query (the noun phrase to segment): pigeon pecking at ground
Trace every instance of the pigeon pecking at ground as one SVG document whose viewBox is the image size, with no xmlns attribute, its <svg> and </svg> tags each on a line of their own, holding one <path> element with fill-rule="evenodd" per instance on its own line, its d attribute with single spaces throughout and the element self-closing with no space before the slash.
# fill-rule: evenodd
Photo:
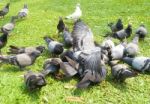
<svg viewBox="0 0 150 104">
<path fill-rule="evenodd" d="M 137 72 L 131 70 L 124 64 L 115 64 L 117 65 L 112 65 L 111 68 L 111 73 L 114 79 L 118 82 L 124 82 L 127 78 L 131 78 L 137 76 Z"/>
<path fill-rule="evenodd" d="M 0 63 L 4 63 L 13 65 L 17 66 L 21 69 L 25 68 L 26 66 L 30 66 L 34 64 L 36 59 L 38 59 L 36 58 L 40 56 L 40 52 L 36 51 L 35 52 L 29 53 L 24 53 L 15 55 L 5 56 L 0 56 L 0 60 L 3 61 Z"/>
<path fill-rule="evenodd" d="M 59 54 L 63 53 L 64 47 L 63 49 L 63 44 L 53 40 L 52 38 L 45 36 L 47 37 L 44 37 L 45 42 L 46 41 L 48 48 L 49 51 L 53 54 L 59 55 Z"/>
<path fill-rule="evenodd" d="M 0 17 L 3 17 L 4 19 L 4 17 L 9 11 L 9 7 L 10 3 L 7 3 L 5 7 L 1 10 L 0 11 Z"/>
<path fill-rule="evenodd" d="M 1 27 L 1 32 L 5 32 L 10 33 L 15 27 L 15 22 L 16 16 L 12 16 L 11 19 L 11 21 L 10 22 L 5 24 L 5 25 Z"/>
<path fill-rule="evenodd" d="M 10 46 L 9 50 L 10 51 L 6 53 L 11 54 L 16 54 L 27 53 L 31 53 L 37 51 L 41 52 L 39 53 L 44 53 L 42 52 L 46 49 L 45 48 L 44 46 L 30 47 L 19 47 L 10 45 L 9 48 Z"/>
<path fill-rule="evenodd" d="M 139 56 L 139 57 L 132 58 L 128 57 L 125 57 L 122 59 L 123 61 L 124 62 L 131 66 L 132 68 L 141 72 L 148 71 L 150 71 L 150 59 L 148 57 Z"/>
<path fill-rule="evenodd" d="M 36 89 L 41 89 L 44 85 L 45 87 L 46 83 L 45 76 L 41 73 L 37 73 L 30 71 L 29 71 L 25 74 L 24 75 L 24 81 L 26 86 L 29 91 L 32 91 Z"/>
</svg>

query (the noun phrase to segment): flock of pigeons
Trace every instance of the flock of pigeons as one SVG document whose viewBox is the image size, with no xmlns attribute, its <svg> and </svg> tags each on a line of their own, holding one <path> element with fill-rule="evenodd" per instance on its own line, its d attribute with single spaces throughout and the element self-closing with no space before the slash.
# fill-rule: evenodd
<svg viewBox="0 0 150 104">
<path fill-rule="evenodd" d="M 77 4 L 74 13 L 73 13 L 65 18 L 74 20 L 73 32 L 69 32 L 69 30 L 63 21 L 64 20 L 60 17 L 57 27 L 58 31 L 58 35 L 65 39 L 63 44 L 47 36 L 43 37 L 47 45 L 48 51 L 52 54 L 59 57 L 51 58 L 47 59 L 44 63 L 43 68 L 40 72 L 36 73 L 29 70 L 24 76 L 26 87 L 31 91 L 35 89 L 39 89 L 46 85 L 45 77 L 50 74 L 59 77 L 65 77 L 69 78 L 75 76 L 76 76 L 82 80 L 77 84 L 76 88 L 85 88 L 92 84 L 100 83 L 105 80 L 107 72 L 106 65 L 107 63 L 111 68 L 111 73 L 114 79 L 118 82 L 124 82 L 128 78 L 134 77 L 138 75 L 138 72 L 150 71 L 150 58 L 136 55 L 139 51 L 138 43 L 140 39 L 143 40 L 147 34 L 147 30 L 144 25 L 140 25 L 140 26 L 136 31 L 133 40 L 129 43 L 125 42 L 126 38 L 130 37 L 132 33 L 132 27 L 130 23 L 124 30 L 124 27 L 121 18 L 116 23 L 112 23 L 108 24 L 112 32 L 107 37 L 101 44 L 96 43 L 93 38 L 93 34 L 91 30 L 80 18 L 82 16 L 82 12 L 80 8 L 80 4 Z M 29 47 L 24 47 L 10 46 L 9 51 L 7 56 L 1 55 L 0 57 L 1 63 L 5 63 L 17 66 L 22 70 L 26 67 L 31 65 L 35 63 L 36 59 L 45 51 L 45 46 Z M 5 46 L 7 42 L 7 38 L 10 32 L 14 29 L 16 20 L 24 18 L 28 15 L 28 8 L 26 4 L 25 4 L 23 9 L 20 10 L 16 16 L 13 16 L 10 22 L 5 25 L 1 27 L 1 31 L 3 34 L 0 38 L 0 50 Z M 8 13 L 9 9 L 9 2 L 0 12 L 0 16 L 4 16 Z M 120 43 L 116 45 L 113 43 L 112 38 L 120 39 Z M 121 61 L 129 65 L 118 63 Z M 67 47 L 68 50 L 64 51 L 64 47 Z M 132 66 L 130 67 L 135 70 L 132 70 L 128 67 Z"/>
</svg>

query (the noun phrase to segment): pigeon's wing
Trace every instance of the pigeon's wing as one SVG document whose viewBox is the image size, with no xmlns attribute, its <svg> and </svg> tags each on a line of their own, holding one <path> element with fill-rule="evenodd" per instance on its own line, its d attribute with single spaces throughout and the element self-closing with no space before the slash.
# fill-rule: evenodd
<svg viewBox="0 0 150 104">
<path fill-rule="evenodd" d="M 87 50 L 91 49 L 95 47 L 93 38 L 93 34 L 90 28 L 84 23 L 80 20 L 79 20 L 75 22 L 72 34 L 73 40 L 73 47 L 74 51 Z"/>
</svg>

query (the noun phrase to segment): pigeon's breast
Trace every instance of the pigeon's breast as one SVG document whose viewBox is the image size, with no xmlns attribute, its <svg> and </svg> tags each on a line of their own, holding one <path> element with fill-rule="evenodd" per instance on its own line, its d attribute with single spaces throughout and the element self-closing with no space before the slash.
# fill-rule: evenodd
<svg viewBox="0 0 150 104">
<path fill-rule="evenodd" d="M 24 66 L 32 64 L 32 61 L 30 57 L 26 54 L 21 54 L 16 56 L 18 63 L 22 66 Z"/>
<path fill-rule="evenodd" d="M 56 45 L 59 44 L 59 43 L 55 41 L 51 41 L 48 46 L 49 51 L 53 52 Z"/>
</svg>

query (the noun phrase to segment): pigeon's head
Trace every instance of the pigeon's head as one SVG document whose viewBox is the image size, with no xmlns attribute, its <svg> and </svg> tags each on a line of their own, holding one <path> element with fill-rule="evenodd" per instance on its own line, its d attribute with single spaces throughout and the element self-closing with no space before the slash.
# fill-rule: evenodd
<svg viewBox="0 0 150 104">
<path fill-rule="evenodd" d="M 63 44 L 57 44 L 54 49 L 55 54 L 61 54 L 62 53 L 64 49 L 63 48 Z"/>
<path fill-rule="evenodd" d="M 28 8 L 27 4 L 24 4 L 24 8 Z"/>
<path fill-rule="evenodd" d="M 26 80 L 26 85 L 30 91 L 34 90 L 38 88 L 42 88 L 41 87 L 46 85 L 46 82 L 44 76 L 41 74 L 31 74 L 31 76 L 30 74 Z"/>
<path fill-rule="evenodd" d="M 42 53 L 43 53 L 43 52 L 45 49 L 45 47 L 43 46 L 39 46 L 35 48 Z"/>
<path fill-rule="evenodd" d="M 31 53 L 28 55 L 35 57 L 36 57 L 40 56 L 41 52 L 37 51 L 35 51 Z"/>
<path fill-rule="evenodd" d="M 9 8 L 10 3 L 7 3 L 5 7 L 8 8 Z"/>
<path fill-rule="evenodd" d="M 59 20 L 63 20 L 61 16 L 59 16 Z"/>
<path fill-rule="evenodd" d="M 122 21 L 120 17 L 118 20 L 119 23 L 122 23 Z"/>
<path fill-rule="evenodd" d="M 141 24 L 140 27 L 145 27 L 145 25 L 143 24 Z"/>
</svg>

